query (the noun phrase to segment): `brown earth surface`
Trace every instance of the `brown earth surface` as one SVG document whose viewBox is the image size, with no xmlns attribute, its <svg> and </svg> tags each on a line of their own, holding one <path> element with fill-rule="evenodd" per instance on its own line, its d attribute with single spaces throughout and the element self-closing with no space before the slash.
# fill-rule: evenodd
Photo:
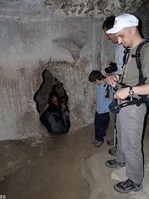
<svg viewBox="0 0 149 199">
<path fill-rule="evenodd" d="M 105 166 L 105 161 L 109 159 L 115 158 L 108 154 L 108 149 L 111 147 L 106 144 L 106 140 L 112 137 L 112 129 L 110 125 L 104 144 L 100 148 L 95 148 L 91 143 L 94 136 L 94 126 L 91 125 L 77 132 L 59 136 L 53 136 L 46 133 L 42 135 L 40 139 L 31 139 L 16 141 L 0 141 L 0 154 L 1 158 L 0 167 L 1 168 L 0 173 L 0 198 L 11 199 L 86 199 L 121 199 L 125 198 L 129 199 L 133 198 L 138 199 L 149 199 L 149 181 L 149 160 L 148 155 L 149 149 L 148 140 L 149 142 L 148 128 L 147 128 L 144 141 L 145 159 L 145 173 L 144 188 L 137 195 L 131 194 L 119 194 L 113 189 L 113 185 L 118 182 L 110 176 L 114 172 L 120 172 L 115 174 L 119 178 L 126 173 L 124 170 L 116 171 L 114 169 L 110 169 Z"/>
</svg>

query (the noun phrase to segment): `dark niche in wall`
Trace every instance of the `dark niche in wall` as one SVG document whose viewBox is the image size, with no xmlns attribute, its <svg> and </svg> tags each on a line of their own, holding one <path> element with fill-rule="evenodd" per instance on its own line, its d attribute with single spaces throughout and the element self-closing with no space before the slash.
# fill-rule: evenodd
<svg viewBox="0 0 149 199">
<path fill-rule="evenodd" d="M 40 122 L 46 127 L 49 132 L 56 135 L 68 133 L 70 126 L 69 112 L 68 103 L 68 99 L 69 99 L 66 91 L 64 87 L 62 82 L 54 76 L 53 75 L 52 73 L 45 69 L 42 74 L 43 82 L 40 87 L 38 91 L 35 93 L 34 97 L 35 103 L 36 101 L 37 110 L 39 113 Z"/>
</svg>

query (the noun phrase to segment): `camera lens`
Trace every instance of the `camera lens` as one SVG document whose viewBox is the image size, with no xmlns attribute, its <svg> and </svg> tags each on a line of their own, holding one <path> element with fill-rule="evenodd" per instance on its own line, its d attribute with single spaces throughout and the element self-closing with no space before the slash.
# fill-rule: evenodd
<svg viewBox="0 0 149 199">
<path fill-rule="evenodd" d="M 109 67 L 105 68 L 105 72 L 107 73 L 111 73 L 117 71 L 117 64 L 112 62 L 108 65 L 111 65 Z"/>
</svg>

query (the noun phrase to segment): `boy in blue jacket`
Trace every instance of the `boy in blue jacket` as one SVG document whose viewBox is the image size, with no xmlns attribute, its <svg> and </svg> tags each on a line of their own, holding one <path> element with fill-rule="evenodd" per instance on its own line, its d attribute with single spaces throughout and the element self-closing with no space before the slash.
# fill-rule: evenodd
<svg viewBox="0 0 149 199">
<path fill-rule="evenodd" d="M 109 105 L 112 101 L 113 100 L 109 98 L 112 97 L 112 89 L 110 92 L 110 88 L 109 85 L 105 82 L 104 81 L 105 76 L 98 70 L 93 70 L 90 74 L 88 78 L 89 81 L 95 83 L 96 85 L 96 98 L 93 99 L 93 102 L 96 103 L 95 118 L 94 117 L 95 133 L 95 138 L 92 143 L 95 147 L 99 147 L 103 144 L 104 140 L 104 138 L 106 135 L 106 131 L 107 131 L 110 119 L 109 112 Z"/>
</svg>

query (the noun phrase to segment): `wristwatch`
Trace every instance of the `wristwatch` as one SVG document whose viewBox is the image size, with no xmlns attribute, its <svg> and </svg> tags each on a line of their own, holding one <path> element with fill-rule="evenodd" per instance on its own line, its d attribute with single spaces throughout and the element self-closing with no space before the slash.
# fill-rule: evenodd
<svg viewBox="0 0 149 199">
<path fill-rule="evenodd" d="M 131 86 L 129 88 L 129 92 L 128 92 L 130 97 L 132 97 L 134 94 L 134 92 Z"/>
</svg>

